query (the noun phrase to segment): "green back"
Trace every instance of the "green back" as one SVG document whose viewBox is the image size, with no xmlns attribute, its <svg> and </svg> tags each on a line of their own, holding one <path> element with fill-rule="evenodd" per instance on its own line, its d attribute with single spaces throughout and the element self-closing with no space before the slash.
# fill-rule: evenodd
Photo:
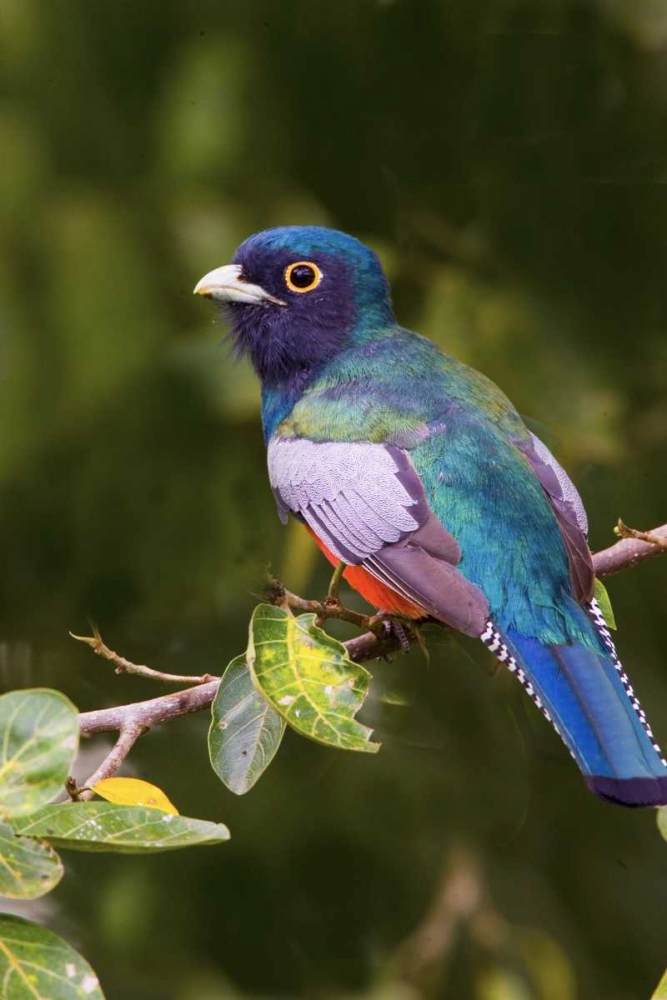
<svg viewBox="0 0 667 1000">
<path fill-rule="evenodd" d="M 318 441 L 366 441 L 397 444 L 408 449 L 422 479 L 431 508 L 462 548 L 461 573 L 481 587 L 500 626 L 549 642 L 590 641 L 590 631 L 571 597 L 567 555 L 552 508 L 530 465 L 515 443 L 529 440 L 529 432 L 509 400 L 489 379 L 440 351 L 432 342 L 397 327 L 360 342 L 332 360 L 277 428 L 279 436 L 296 436 Z"/>
</svg>

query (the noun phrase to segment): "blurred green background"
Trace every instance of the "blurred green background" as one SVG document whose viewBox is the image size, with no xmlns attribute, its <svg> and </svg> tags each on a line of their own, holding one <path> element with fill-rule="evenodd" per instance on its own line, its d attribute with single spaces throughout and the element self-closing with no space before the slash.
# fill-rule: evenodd
<svg viewBox="0 0 667 1000">
<path fill-rule="evenodd" d="M 352 231 L 378 249 L 392 279 L 398 317 L 492 377 L 537 426 L 579 483 L 590 513 L 594 549 L 612 543 L 616 517 L 644 529 L 667 521 L 667 6 L 659 0 L 340 0 L 336 3 L 203 0 L 0 0 L 0 682 L 3 689 L 46 684 L 66 691 L 82 710 L 156 694 L 155 687 L 114 673 L 67 637 L 94 618 L 111 646 L 138 662 L 181 672 L 218 671 L 245 646 L 247 621 L 268 568 L 305 595 L 321 596 L 329 571 L 304 540 L 278 523 L 266 478 L 255 379 L 220 343 L 226 326 L 190 292 L 201 274 L 229 260 L 235 245 L 254 230 L 285 223 L 323 223 Z M 220 785 L 207 764 L 205 717 L 182 720 L 145 738 L 132 754 L 131 770 L 163 786 L 183 813 L 228 822 L 234 839 L 227 846 L 145 858 L 69 855 L 67 877 L 54 894 L 22 911 L 47 923 L 84 952 L 100 975 L 108 1000 L 222 1000 L 229 997 L 452 998 L 456 1000 L 634 1000 L 649 996 L 667 961 L 667 854 L 652 813 L 616 810 L 590 796 L 565 750 L 516 685 L 474 645 L 439 638 L 429 667 L 418 653 L 373 667 L 378 695 L 366 711 L 385 745 L 377 758 L 325 750 L 289 734 L 274 765 L 251 794 L 238 800 Z M 662 742 L 667 742 L 667 676 L 664 649 L 667 566 L 659 561 L 611 581 L 623 657 Z M 89 744 L 79 778 L 92 770 L 101 746 Z"/>
</svg>

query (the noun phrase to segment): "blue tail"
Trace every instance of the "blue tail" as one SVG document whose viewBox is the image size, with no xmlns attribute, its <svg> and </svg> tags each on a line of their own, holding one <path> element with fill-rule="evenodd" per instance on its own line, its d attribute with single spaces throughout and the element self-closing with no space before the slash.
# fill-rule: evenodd
<svg viewBox="0 0 667 1000">
<path fill-rule="evenodd" d="M 618 658 L 596 602 L 587 607 L 591 627 L 596 630 L 601 652 L 597 653 L 581 643 L 566 645 L 544 645 L 538 639 L 521 636 L 509 628 L 503 635 L 491 622 L 481 639 L 517 676 L 537 705 L 550 720 L 568 747 L 581 770 L 590 790 L 605 799 L 624 806 L 657 806 L 667 804 L 667 767 L 644 714 Z"/>
</svg>

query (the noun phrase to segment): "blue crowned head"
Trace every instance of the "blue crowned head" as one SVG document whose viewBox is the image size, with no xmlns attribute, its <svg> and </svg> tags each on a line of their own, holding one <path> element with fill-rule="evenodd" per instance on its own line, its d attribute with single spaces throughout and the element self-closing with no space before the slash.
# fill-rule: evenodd
<svg viewBox="0 0 667 1000">
<path fill-rule="evenodd" d="M 265 385 L 277 385 L 298 380 L 303 386 L 333 357 L 350 344 L 358 342 L 394 323 L 388 284 L 378 259 L 370 249 L 353 237 L 328 228 L 311 226 L 292 226 L 267 230 L 251 236 L 237 249 L 232 263 L 210 272 L 196 285 L 195 292 L 222 302 L 228 315 L 235 344 L 240 352 L 249 354 L 256 370 Z"/>
</svg>

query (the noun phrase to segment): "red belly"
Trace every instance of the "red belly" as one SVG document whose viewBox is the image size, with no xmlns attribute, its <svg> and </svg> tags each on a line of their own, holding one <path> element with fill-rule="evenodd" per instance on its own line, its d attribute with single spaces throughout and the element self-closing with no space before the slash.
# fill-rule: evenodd
<svg viewBox="0 0 667 1000">
<path fill-rule="evenodd" d="M 348 566 L 343 574 L 344 579 L 369 603 L 377 609 L 403 615 L 410 618 L 416 619 L 424 617 L 428 613 L 379 581 L 361 566 Z M 336 566 L 339 560 L 315 534 L 308 526 L 310 532 L 321 550 L 332 565 Z"/>
</svg>

